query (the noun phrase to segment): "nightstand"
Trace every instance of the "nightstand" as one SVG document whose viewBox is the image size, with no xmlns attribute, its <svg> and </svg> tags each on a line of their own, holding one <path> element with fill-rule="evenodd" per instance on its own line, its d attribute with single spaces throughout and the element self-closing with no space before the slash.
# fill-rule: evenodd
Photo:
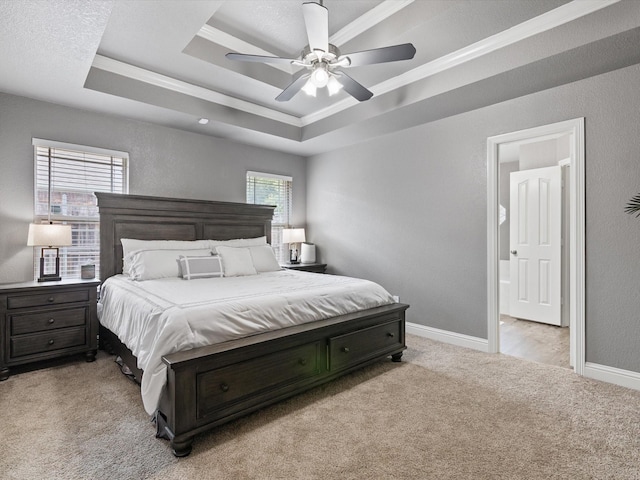
<svg viewBox="0 0 640 480">
<path fill-rule="evenodd" d="M 98 321 L 97 316 L 97 288 L 101 281 L 80 279 L 45 283 L 31 282 L 0 285 L 0 380 L 6 380 L 9 376 L 9 367 L 85 352 L 86 361 L 94 361 L 97 350 Z"/>
<path fill-rule="evenodd" d="M 281 265 L 283 268 L 291 270 L 296 270 L 309 272 L 316 273 L 325 273 L 327 264 L 319 263 L 300 263 L 298 264 L 285 264 Z"/>
</svg>

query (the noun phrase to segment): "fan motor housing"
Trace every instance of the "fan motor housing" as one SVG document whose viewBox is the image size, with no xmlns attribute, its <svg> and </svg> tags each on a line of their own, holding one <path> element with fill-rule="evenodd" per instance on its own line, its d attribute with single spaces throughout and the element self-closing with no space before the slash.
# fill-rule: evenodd
<svg viewBox="0 0 640 480">
<path fill-rule="evenodd" d="M 328 44 L 328 52 L 323 52 L 322 59 L 312 60 L 306 59 L 313 54 L 315 56 L 315 52 L 310 49 L 310 46 L 307 45 L 302 51 L 301 55 L 301 59 L 306 63 L 314 63 L 318 61 L 324 61 L 329 64 L 335 61 L 340 55 L 340 51 L 336 46 L 332 44 Z"/>
</svg>

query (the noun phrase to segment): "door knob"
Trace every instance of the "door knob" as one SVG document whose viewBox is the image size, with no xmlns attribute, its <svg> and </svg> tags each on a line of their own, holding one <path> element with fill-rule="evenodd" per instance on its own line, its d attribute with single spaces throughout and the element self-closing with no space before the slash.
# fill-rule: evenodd
<svg viewBox="0 0 640 480">
<path fill-rule="evenodd" d="M 517 250 L 511 250 L 510 253 L 514 255 L 517 255 Z"/>
</svg>

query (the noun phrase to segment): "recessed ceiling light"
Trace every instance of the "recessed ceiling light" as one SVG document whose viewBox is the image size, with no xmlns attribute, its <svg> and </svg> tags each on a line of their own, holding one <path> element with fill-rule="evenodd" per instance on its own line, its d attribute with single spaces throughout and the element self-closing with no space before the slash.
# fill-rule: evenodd
<svg viewBox="0 0 640 480">
<path fill-rule="evenodd" d="M 209 119 L 205 118 L 200 118 L 198 121 L 198 123 L 202 125 L 206 125 L 209 121 Z"/>
</svg>

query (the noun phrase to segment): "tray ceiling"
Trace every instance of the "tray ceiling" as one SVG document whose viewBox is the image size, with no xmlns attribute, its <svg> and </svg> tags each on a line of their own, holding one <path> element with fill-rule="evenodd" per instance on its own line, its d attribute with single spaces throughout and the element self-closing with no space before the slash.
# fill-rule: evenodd
<svg viewBox="0 0 640 480">
<path fill-rule="evenodd" d="M 289 102 L 275 102 L 275 97 L 290 83 L 296 67 L 230 61 L 224 57 L 228 52 L 297 57 L 307 44 L 301 0 L 205 0 L 110 1 L 24 0 L 20 2 L 0 2 L 0 13 L 5 20 L 0 36 L 0 50 L 5 60 L 0 67 L 0 90 L 70 106 L 120 115 L 302 155 L 310 155 L 363 141 L 376 136 L 639 62 L 640 2 L 608 0 L 344 0 L 324 0 L 329 13 L 330 42 L 346 53 L 411 42 L 418 50 L 413 60 L 350 68 L 348 73 L 374 93 L 373 99 L 359 103 L 343 92 L 329 98 L 323 89 L 315 98 L 300 92 Z M 201 117 L 210 119 L 206 126 L 196 123 Z"/>
</svg>

